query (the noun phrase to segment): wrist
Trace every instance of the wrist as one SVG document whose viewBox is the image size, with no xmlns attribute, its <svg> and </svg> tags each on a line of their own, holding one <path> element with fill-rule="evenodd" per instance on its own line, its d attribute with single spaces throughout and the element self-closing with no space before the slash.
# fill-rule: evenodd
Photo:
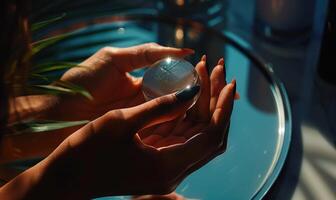
<svg viewBox="0 0 336 200">
<path fill-rule="evenodd" d="M 31 168 L 31 172 L 35 185 L 33 192 L 29 196 L 34 197 L 31 199 L 88 199 L 86 192 L 89 191 L 82 188 L 85 188 L 85 182 L 81 181 L 82 174 L 81 169 L 72 154 L 69 150 L 63 148 L 64 144 L 63 142 L 55 151 L 37 165 Z M 34 174 L 39 174 L 35 176 Z"/>
<path fill-rule="evenodd" d="M 49 167 L 44 160 L 19 175 L 3 186 L 0 190 L 0 199 L 80 199 L 76 195 L 79 193 L 75 192 L 75 188 L 71 186 L 72 179 L 59 173 L 58 171 L 54 171 L 54 169 Z"/>
</svg>

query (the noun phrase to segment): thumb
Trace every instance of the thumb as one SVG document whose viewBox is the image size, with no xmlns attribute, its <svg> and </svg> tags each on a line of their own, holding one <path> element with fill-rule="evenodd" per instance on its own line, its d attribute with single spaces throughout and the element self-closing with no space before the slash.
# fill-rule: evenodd
<svg viewBox="0 0 336 200">
<path fill-rule="evenodd" d="M 133 130 L 137 131 L 146 127 L 165 122 L 173 119 L 185 113 L 190 106 L 193 102 L 192 100 L 199 92 L 200 88 L 199 84 L 191 87 L 188 87 L 175 93 L 163 96 L 152 100 L 142 104 L 125 110 L 125 116 L 126 120 L 132 124 Z"/>
</svg>

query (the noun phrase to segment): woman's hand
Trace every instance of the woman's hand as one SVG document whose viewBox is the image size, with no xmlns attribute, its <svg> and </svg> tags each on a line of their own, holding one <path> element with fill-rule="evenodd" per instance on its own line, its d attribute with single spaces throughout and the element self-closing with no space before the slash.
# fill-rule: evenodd
<svg viewBox="0 0 336 200">
<path fill-rule="evenodd" d="M 146 128 L 169 121 L 184 114 L 191 102 L 185 102 L 185 97 L 182 98 L 174 94 L 165 96 L 131 108 L 112 111 L 82 128 L 65 140 L 45 162 L 44 173 L 41 180 L 50 181 L 56 186 L 67 183 L 75 196 L 80 195 L 84 197 L 95 197 L 109 195 L 165 194 L 173 191 L 182 180 L 190 173 L 202 166 L 212 158 L 225 150 L 228 124 L 233 104 L 235 83 L 226 86 L 222 91 L 210 121 L 195 133 L 193 137 L 182 143 L 157 148 L 144 144 L 137 133 Z M 188 92 L 188 100 L 196 94 Z M 187 94 L 186 91 L 179 94 Z M 69 194 L 67 188 L 65 193 Z M 54 193 L 50 191 L 46 193 Z"/>
<path fill-rule="evenodd" d="M 136 78 L 130 75 L 129 72 L 142 67 L 151 65 L 155 62 L 168 56 L 184 57 L 193 53 L 192 49 L 181 49 L 161 46 L 155 43 L 149 43 L 141 45 L 125 48 L 106 47 L 100 50 L 92 56 L 79 65 L 82 67 L 75 67 L 69 70 L 62 76 L 61 80 L 77 84 L 82 86 L 90 92 L 93 97 L 93 101 L 90 101 L 78 95 L 73 97 L 68 97 L 63 101 L 63 105 L 71 109 L 71 116 L 75 116 L 79 119 L 94 119 L 110 110 L 129 107 L 141 104 L 144 100 L 141 90 L 142 78 Z"/>
<path fill-rule="evenodd" d="M 88 198 L 109 195 L 165 194 L 173 191 L 186 176 L 205 164 L 211 159 L 226 149 L 227 132 L 235 94 L 235 82 L 225 85 L 222 60 L 214 70 L 209 81 L 202 79 L 202 74 L 205 70 L 205 58 L 198 64 L 197 71 L 201 70 L 202 92 L 198 101 L 193 109 L 189 111 L 184 119 L 193 119 L 193 127 L 197 127 L 189 136 L 189 131 L 181 132 L 185 140 L 172 143 L 165 141 L 158 145 L 146 141 L 144 134 L 137 134 L 144 132 L 148 136 L 152 127 L 161 127 L 177 119 L 182 119 L 191 103 L 191 99 L 196 95 L 199 89 L 197 86 L 152 100 L 134 107 L 113 110 L 88 124 L 64 140 L 60 146 L 47 158 L 32 168 L 20 175 L 2 188 L 0 196 L 8 194 L 17 195 L 16 198 L 24 197 L 29 198 L 67 198 L 71 199 Z M 174 137 L 173 131 L 163 131 L 165 138 Z M 184 123 L 176 123 L 176 127 L 184 126 Z"/>
<path fill-rule="evenodd" d="M 64 81 L 68 81 L 84 87 L 94 96 L 93 102 L 79 95 L 66 95 L 62 96 L 42 95 L 21 96 L 11 100 L 10 105 L 9 123 L 13 123 L 21 120 L 37 118 L 42 119 L 67 121 L 65 120 L 92 120 L 104 114 L 110 110 L 129 107 L 141 104 L 144 100 L 141 90 L 141 86 L 142 78 L 136 78 L 129 75 L 128 72 L 138 68 L 150 65 L 158 60 L 170 55 L 178 57 L 184 57 L 194 52 L 190 49 L 180 49 L 168 47 L 164 47 L 154 43 L 150 43 L 126 48 L 118 48 L 106 47 L 100 50 L 82 63 L 77 67 L 71 68 L 60 78 Z M 18 159 L 29 159 L 48 155 L 62 141 L 69 135 L 79 128 L 78 126 L 65 129 L 58 130 L 48 134 L 23 134 L 13 137 L 2 138 L 2 148 L 0 152 L 1 158 L 0 162 L 8 162 Z"/>
<path fill-rule="evenodd" d="M 217 105 L 220 92 L 221 92 L 222 88 L 226 86 L 226 81 L 224 65 L 224 60 L 220 59 L 214 69 L 209 79 L 206 68 L 206 58 L 204 55 L 201 61 L 196 66 L 196 70 L 200 77 L 202 85 L 201 94 L 199 99 L 194 107 L 186 113 L 188 114 L 171 121 L 153 126 L 142 130 L 138 134 L 144 143 L 156 148 L 160 148 L 172 145 L 185 143 L 190 138 L 207 129 L 206 127 L 209 126 L 209 121 L 214 120 L 210 118 L 215 114 L 216 107 L 227 106 L 224 102 L 221 106 Z M 221 147 L 216 150 L 207 157 L 199 162 L 190 169 L 190 172 L 199 168 L 216 156 L 222 153 L 226 150 L 228 134 L 227 136 L 228 127 L 226 127 L 221 131 L 224 131 Z M 134 200 L 181 200 L 185 199 L 184 197 L 175 193 L 171 193 L 167 195 L 146 195 L 134 197 Z M 235 93 L 235 99 L 239 99 L 239 94 Z M 231 84 L 235 85 L 235 81 Z"/>
<path fill-rule="evenodd" d="M 199 75 L 201 83 L 201 93 L 199 98 L 195 105 L 184 115 L 174 120 L 151 127 L 140 131 L 139 135 L 143 142 L 157 148 L 174 144 L 186 142 L 191 137 L 205 129 L 208 125 L 215 111 L 220 92 L 226 85 L 226 81 L 224 65 L 224 60 L 220 59 L 212 72 L 210 79 L 210 81 L 206 66 L 206 56 L 203 56 L 200 62 L 196 65 L 195 69 Z"/>
</svg>

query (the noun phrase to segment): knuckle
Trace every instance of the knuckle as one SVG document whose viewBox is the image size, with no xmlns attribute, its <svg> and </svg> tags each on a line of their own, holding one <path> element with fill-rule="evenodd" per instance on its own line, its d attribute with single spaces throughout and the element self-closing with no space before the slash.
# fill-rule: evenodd
<svg viewBox="0 0 336 200">
<path fill-rule="evenodd" d="M 107 111 L 106 115 L 108 119 L 108 121 L 115 121 L 121 124 L 123 124 L 125 122 L 125 118 L 122 110 L 113 110 L 108 112 Z"/>
<path fill-rule="evenodd" d="M 141 53 L 146 62 L 151 63 L 155 61 L 152 57 L 152 54 L 154 50 L 154 48 L 156 48 L 160 46 L 159 44 L 152 42 L 150 43 L 148 43 L 144 44 L 143 48 L 141 48 Z"/>
<path fill-rule="evenodd" d="M 158 98 L 155 99 L 154 102 L 155 107 L 158 108 L 159 113 L 160 112 L 165 112 L 163 113 L 170 111 L 172 108 L 174 104 L 175 100 L 176 99 L 172 96 L 174 95 L 167 95 L 169 96 L 165 96 Z"/>
<path fill-rule="evenodd" d="M 155 42 L 149 42 L 151 43 L 147 43 L 149 47 L 155 47 L 159 46 L 159 44 Z"/>
<path fill-rule="evenodd" d="M 103 53 L 106 53 L 110 51 L 110 47 L 106 46 L 102 48 L 99 50 L 99 51 Z"/>
<path fill-rule="evenodd" d="M 118 49 L 118 48 L 107 46 L 106 46 L 102 48 L 98 51 L 104 54 L 110 54 L 110 55 L 115 53 Z"/>
<path fill-rule="evenodd" d="M 151 58 L 152 50 L 151 48 L 146 48 L 144 49 L 143 49 L 142 53 L 144 58 L 146 62 L 150 63 L 153 62 L 153 59 Z M 150 47 L 152 47 L 151 45 Z"/>
</svg>

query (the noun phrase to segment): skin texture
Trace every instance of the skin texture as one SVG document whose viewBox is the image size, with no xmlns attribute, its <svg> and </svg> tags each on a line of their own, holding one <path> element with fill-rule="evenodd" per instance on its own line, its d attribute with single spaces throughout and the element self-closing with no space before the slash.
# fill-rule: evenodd
<svg viewBox="0 0 336 200">
<path fill-rule="evenodd" d="M 202 57 L 196 68 L 201 80 L 201 95 L 194 107 L 189 110 L 190 100 L 180 101 L 174 93 L 145 102 L 140 91 L 141 80 L 129 76 L 127 72 L 139 67 L 148 65 L 168 55 L 183 57 L 193 51 L 163 47 L 156 44 L 147 44 L 139 46 L 122 49 L 105 48 L 98 52 L 83 63 L 84 66 L 92 66 L 87 68 L 74 68 L 65 73 L 62 79 L 82 85 L 90 91 L 95 100 L 90 102 L 83 98 L 71 96 L 58 99 L 55 108 L 60 105 L 70 108 L 70 114 L 58 117 L 71 118 L 88 118 L 93 120 L 66 138 L 51 154 L 38 164 L 24 172 L 1 188 L 0 197 L 15 199 L 87 199 L 95 197 L 110 195 L 129 195 L 166 194 L 172 192 L 185 177 L 205 164 L 226 149 L 228 128 L 236 91 L 236 81 L 226 84 L 224 73 L 223 61 L 219 61 L 209 78 L 206 68 L 206 56 Z M 49 105 L 45 112 L 49 115 L 56 114 L 58 110 Z M 114 91 L 112 96 L 109 91 Z"/>
</svg>

